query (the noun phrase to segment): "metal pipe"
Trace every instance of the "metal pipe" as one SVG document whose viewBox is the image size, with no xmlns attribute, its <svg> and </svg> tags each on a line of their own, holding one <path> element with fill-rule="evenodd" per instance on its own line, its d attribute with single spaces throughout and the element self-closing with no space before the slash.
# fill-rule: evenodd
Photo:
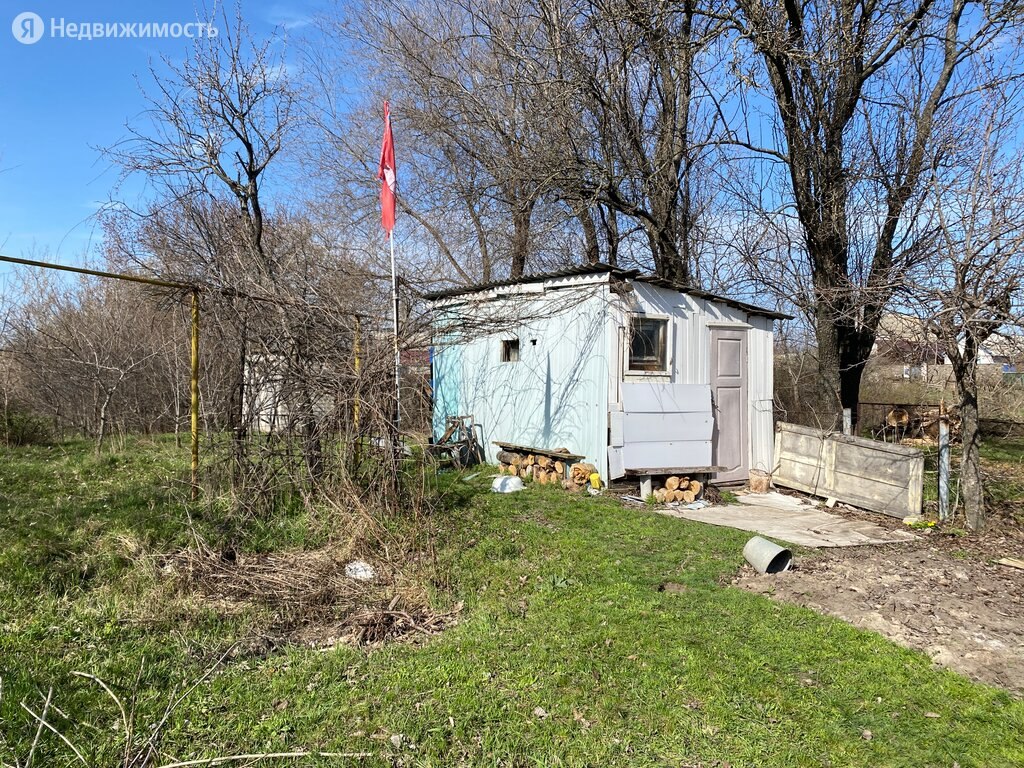
<svg viewBox="0 0 1024 768">
<path fill-rule="evenodd" d="M 949 490 L 950 468 L 950 454 L 949 423 L 947 417 L 944 412 L 940 415 L 939 422 L 938 473 L 938 516 L 940 521 L 946 521 L 949 517 Z"/>
<path fill-rule="evenodd" d="M 191 423 L 191 492 L 192 500 L 197 501 L 199 494 L 199 350 L 200 340 L 199 336 L 200 326 L 199 289 L 193 289 L 191 295 L 191 369 L 190 373 Z"/>
<path fill-rule="evenodd" d="M 356 378 L 355 395 L 353 410 L 353 422 L 355 431 L 357 435 L 359 434 L 360 418 L 360 397 L 359 392 L 361 365 L 361 358 L 360 319 L 356 314 L 354 326 L 354 338 L 353 342 L 354 352 L 354 370 Z"/>
<path fill-rule="evenodd" d="M 0 255 L 0 262 L 4 262 L 42 268 L 52 269 L 97 277 L 110 278 L 156 286 L 180 289 L 195 290 L 195 286 L 188 284 L 136 275 L 109 272 L 80 267 L 76 267 L 45 262 L 18 258 Z"/>
<path fill-rule="evenodd" d="M 394 334 L 394 363 L 395 391 L 396 397 L 394 413 L 395 448 L 398 449 L 401 416 L 400 412 L 401 402 L 400 371 L 399 326 L 399 307 L 398 282 L 395 257 L 393 232 L 389 234 L 392 280 L 392 291 Z"/>
</svg>

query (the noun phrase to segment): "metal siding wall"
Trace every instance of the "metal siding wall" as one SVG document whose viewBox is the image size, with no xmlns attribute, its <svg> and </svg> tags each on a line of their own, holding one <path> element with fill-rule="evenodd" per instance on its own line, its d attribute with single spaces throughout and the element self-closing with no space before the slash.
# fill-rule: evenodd
<svg viewBox="0 0 1024 768">
<path fill-rule="evenodd" d="M 632 434 L 634 439 L 618 450 L 623 469 L 709 465 L 711 461 L 710 441 L 702 429 L 696 431 L 687 427 L 687 420 L 694 413 L 705 413 L 709 425 L 711 421 L 708 356 L 709 344 L 702 302 L 679 292 L 640 282 L 633 282 L 634 290 L 623 299 L 615 320 L 616 327 L 624 329 L 630 313 L 635 312 L 671 317 L 671 369 L 668 377 L 634 377 L 619 389 L 620 405 L 623 411 L 623 435 Z M 663 415 L 667 429 L 641 436 L 626 423 L 633 418 L 643 423 L 644 415 L 657 412 Z M 613 369 L 616 379 L 622 379 L 622 361 Z M 624 338 L 621 330 L 616 338 Z"/>
<path fill-rule="evenodd" d="M 748 314 L 744 311 L 708 300 L 691 297 L 666 289 L 634 282 L 639 306 L 647 311 L 679 315 L 675 347 L 676 372 L 683 384 L 710 384 L 710 323 L 749 324 L 747 349 L 748 363 L 748 431 L 750 443 L 750 467 L 770 472 L 773 465 L 774 437 L 773 406 L 773 321 L 769 318 Z"/>
<path fill-rule="evenodd" d="M 752 316 L 750 322 L 753 327 L 748 334 L 748 349 L 749 371 L 748 395 L 750 402 L 750 412 L 749 419 L 751 444 L 750 467 L 771 473 L 773 466 L 774 436 L 773 401 L 773 321 L 769 318 Z"/>
<path fill-rule="evenodd" d="M 515 306 L 515 315 L 525 319 L 519 326 L 511 325 L 500 333 L 482 334 L 458 344 L 446 346 L 439 344 L 435 359 L 436 378 L 434 428 L 437 436 L 447 415 L 473 414 L 480 427 L 488 461 L 496 462 L 495 440 L 549 448 L 563 447 L 580 454 L 606 474 L 608 362 L 608 286 L 600 285 L 550 291 Z M 519 363 L 501 363 L 501 340 L 517 336 L 521 345 Z"/>
</svg>

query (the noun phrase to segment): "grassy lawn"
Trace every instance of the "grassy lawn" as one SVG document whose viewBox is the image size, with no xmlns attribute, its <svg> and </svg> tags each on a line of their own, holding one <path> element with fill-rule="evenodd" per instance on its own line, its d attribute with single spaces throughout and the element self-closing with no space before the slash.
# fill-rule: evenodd
<svg viewBox="0 0 1024 768">
<path fill-rule="evenodd" d="M 300 764 L 570 766 L 1008 766 L 1024 764 L 1024 703 L 932 666 L 926 657 L 832 619 L 726 586 L 739 563 L 745 533 L 662 517 L 647 510 L 537 486 L 505 497 L 458 483 L 435 518 L 440 531 L 432 580 L 438 607 L 465 602 L 459 625 L 419 645 L 397 643 L 369 652 L 345 646 L 324 652 L 296 648 L 231 657 L 170 713 L 161 743 L 164 761 L 247 752 L 315 749 L 370 753 L 371 757 Z M 236 641 L 260 626 L 259 610 L 222 612 L 215 605 L 172 594 L 144 557 L 190 545 L 185 507 L 163 489 L 182 474 L 185 458 L 160 441 L 96 459 L 87 444 L 11 451 L 0 459 L 0 649 L 0 763 L 24 758 L 37 731 L 19 701 L 38 711 L 52 685 L 51 719 L 93 766 L 117 765 L 123 739 L 115 706 L 96 684 L 71 672 L 96 673 L 136 708 L 140 731 L 161 718 L 174 688 L 198 679 Z M 225 530 L 212 512 L 194 514 L 193 525 L 203 537 L 266 549 L 274 540 L 290 547 L 304 544 L 301 514 L 251 531 Z M 35 764 L 51 766 L 81 764 L 53 735 L 43 734 Z M 666 580 L 683 586 L 659 592 Z"/>
</svg>

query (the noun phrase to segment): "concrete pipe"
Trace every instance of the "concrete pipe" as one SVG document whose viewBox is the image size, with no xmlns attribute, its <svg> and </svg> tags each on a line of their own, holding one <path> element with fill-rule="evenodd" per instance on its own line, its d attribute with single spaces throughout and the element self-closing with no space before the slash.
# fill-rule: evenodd
<svg viewBox="0 0 1024 768">
<path fill-rule="evenodd" d="M 756 535 L 748 541 L 743 550 L 744 558 L 761 574 L 774 574 L 789 570 L 792 564 L 792 554 L 790 550 L 779 546 L 773 542 Z"/>
</svg>

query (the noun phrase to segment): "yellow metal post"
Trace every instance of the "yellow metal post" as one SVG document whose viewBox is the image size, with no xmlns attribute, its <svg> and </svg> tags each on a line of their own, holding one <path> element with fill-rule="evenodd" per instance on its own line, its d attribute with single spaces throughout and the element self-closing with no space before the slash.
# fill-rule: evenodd
<svg viewBox="0 0 1024 768">
<path fill-rule="evenodd" d="M 190 383 L 191 405 L 190 409 L 191 417 L 191 465 L 192 501 L 197 500 L 199 495 L 199 323 L 200 319 L 199 306 L 199 291 L 194 289 L 191 293 L 191 364 Z"/>
</svg>

